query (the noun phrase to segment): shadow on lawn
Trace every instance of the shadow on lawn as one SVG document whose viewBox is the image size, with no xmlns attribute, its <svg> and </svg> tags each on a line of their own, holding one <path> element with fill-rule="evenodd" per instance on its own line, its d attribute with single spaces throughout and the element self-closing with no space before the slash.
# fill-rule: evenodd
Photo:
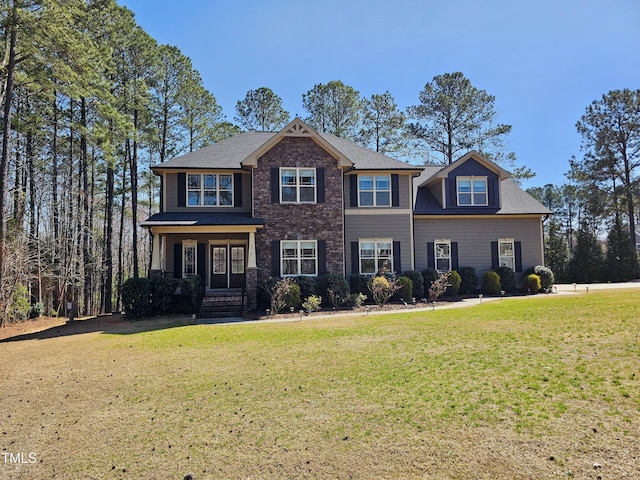
<svg viewBox="0 0 640 480">
<path fill-rule="evenodd" d="M 18 334 L 0 340 L 0 343 L 4 343 L 31 340 L 40 340 L 91 333 L 99 333 L 125 335 L 172 328 L 190 325 L 194 325 L 194 321 L 188 317 L 167 317 L 133 321 L 127 320 L 122 314 L 111 314 L 81 319 L 68 323 L 58 324 L 33 332 Z"/>
</svg>

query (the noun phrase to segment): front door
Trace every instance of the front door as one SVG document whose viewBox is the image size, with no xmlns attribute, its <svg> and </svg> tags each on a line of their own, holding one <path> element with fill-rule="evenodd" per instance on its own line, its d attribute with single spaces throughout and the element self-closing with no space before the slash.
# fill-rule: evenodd
<svg viewBox="0 0 640 480">
<path fill-rule="evenodd" d="M 211 279 L 210 286 L 213 289 L 226 288 L 243 288 L 245 281 L 245 245 L 211 245 Z"/>
</svg>

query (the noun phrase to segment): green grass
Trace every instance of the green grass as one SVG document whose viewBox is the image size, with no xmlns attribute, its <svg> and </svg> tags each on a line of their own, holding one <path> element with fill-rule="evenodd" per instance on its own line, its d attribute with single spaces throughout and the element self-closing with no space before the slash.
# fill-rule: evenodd
<svg viewBox="0 0 640 480">
<path fill-rule="evenodd" d="M 469 308 L 377 316 L 325 319 L 279 324 L 193 325 L 120 334 L 100 333 L 0 344 L 0 362 L 11 367 L 2 373 L 3 411 L 1 446 L 8 451 L 36 452 L 38 464 L 18 466 L 0 465 L 6 478 L 180 478 L 190 471 L 200 478 L 549 478 L 567 477 L 594 478 L 593 463 L 601 463 L 603 478 L 640 478 L 638 454 L 640 415 L 640 295 L 632 290 L 565 297 L 507 299 Z"/>
</svg>

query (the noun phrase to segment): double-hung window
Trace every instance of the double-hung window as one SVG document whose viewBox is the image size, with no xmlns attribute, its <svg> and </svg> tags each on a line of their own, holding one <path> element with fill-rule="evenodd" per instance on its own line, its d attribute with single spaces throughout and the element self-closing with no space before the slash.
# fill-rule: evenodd
<svg viewBox="0 0 640 480">
<path fill-rule="evenodd" d="M 457 177 L 457 198 L 458 206 L 488 206 L 487 191 L 487 177 Z"/>
<path fill-rule="evenodd" d="M 316 203 L 316 168 L 281 168 L 280 171 L 280 199 L 282 203 Z"/>
<path fill-rule="evenodd" d="M 317 276 L 318 272 L 317 240 L 308 240 L 306 241 L 281 241 L 281 268 L 282 276 Z"/>
<path fill-rule="evenodd" d="M 189 276 L 197 275 L 197 243 L 194 241 L 185 241 L 182 245 L 182 277 L 185 278 Z"/>
<path fill-rule="evenodd" d="M 359 251 L 360 273 L 366 275 L 371 275 L 379 273 L 388 273 L 393 272 L 393 243 L 392 239 L 363 239 L 359 241 Z"/>
<path fill-rule="evenodd" d="M 450 240 L 434 240 L 434 249 L 435 269 L 439 272 L 445 272 L 451 270 L 451 244 Z"/>
<path fill-rule="evenodd" d="M 504 238 L 498 240 L 498 256 L 499 266 L 505 266 L 515 270 L 515 256 L 514 239 L 509 239 Z"/>
<path fill-rule="evenodd" d="M 358 175 L 359 203 L 360 206 L 391 206 L 391 175 Z"/>
<path fill-rule="evenodd" d="M 187 206 L 233 206 L 233 174 L 187 174 Z"/>
</svg>

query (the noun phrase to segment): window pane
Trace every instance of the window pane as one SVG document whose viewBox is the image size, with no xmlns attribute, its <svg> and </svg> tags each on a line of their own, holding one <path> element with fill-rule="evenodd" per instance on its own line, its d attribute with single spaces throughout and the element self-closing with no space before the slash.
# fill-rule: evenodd
<svg viewBox="0 0 640 480">
<path fill-rule="evenodd" d="M 446 243 L 437 243 L 435 248 L 435 252 L 436 258 L 449 258 L 450 256 L 450 244 Z"/>
<path fill-rule="evenodd" d="M 388 176 L 376 176 L 376 190 L 390 190 L 390 177 Z"/>
<path fill-rule="evenodd" d="M 389 206 L 390 204 L 390 193 L 388 192 L 382 192 L 378 191 L 377 193 L 376 191 L 376 205 L 379 206 Z"/>
<path fill-rule="evenodd" d="M 459 205 L 471 205 L 471 194 L 465 193 L 463 194 L 459 194 Z"/>
<path fill-rule="evenodd" d="M 213 274 L 226 274 L 226 254 L 227 252 L 226 247 L 214 247 L 213 250 Z"/>
<path fill-rule="evenodd" d="M 300 187 L 300 202 L 314 202 L 315 200 L 315 188 L 313 187 Z"/>
<path fill-rule="evenodd" d="M 436 261 L 436 270 L 441 271 L 449 271 L 450 269 L 449 258 L 438 258 Z"/>
<path fill-rule="evenodd" d="M 283 187 L 282 190 L 282 201 L 285 202 L 296 202 L 297 200 L 296 189 L 295 187 Z"/>
<path fill-rule="evenodd" d="M 359 186 L 360 190 L 373 190 L 373 176 L 369 176 L 361 175 L 358 177 L 359 181 Z"/>
<path fill-rule="evenodd" d="M 486 192 L 487 188 L 486 187 L 486 180 L 474 180 L 473 183 L 473 191 L 476 192 Z"/>
<path fill-rule="evenodd" d="M 381 272 L 391 272 L 391 261 L 387 259 L 379 259 L 378 262 L 378 271 Z"/>
<path fill-rule="evenodd" d="M 282 262 L 283 269 L 282 274 L 285 275 L 297 275 L 299 274 L 298 269 L 298 260 L 292 259 L 294 260 L 286 259 Z"/>
<path fill-rule="evenodd" d="M 244 255 L 245 251 L 243 247 L 232 247 L 231 253 L 232 257 L 232 274 L 244 274 L 244 269 L 245 262 Z"/>
<path fill-rule="evenodd" d="M 474 193 L 473 196 L 473 201 L 474 205 L 483 205 L 487 204 L 486 195 L 485 193 Z"/>
<path fill-rule="evenodd" d="M 308 260 L 304 259 L 306 260 L 301 260 L 301 271 L 300 273 L 304 275 L 314 275 L 316 274 L 315 263 L 316 265 L 315 259 L 313 260 Z"/>
<path fill-rule="evenodd" d="M 216 205 L 217 203 L 217 197 L 215 191 L 205 191 L 204 196 L 204 205 L 210 206 L 212 205 Z"/>
<path fill-rule="evenodd" d="M 500 245 L 500 255 L 503 256 L 512 256 L 513 254 L 513 243 L 509 242 L 501 242 Z"/>
<path fill-rule="evenodd" d="M 192 275 L 196 274 L 196 247 L 193 245 L 186 245 L 183 252 L 184 254 L 183 262 L 184 274 L 187 275 Z"/>
<path fill-rule="evenodd" d="M 200 188 L 201 180 L 201 175 L 189 174 L 187 178 L 188 178 L 187 185 L 188 185 L 188 189 L 198 189 Z"/>
<path fill-rule="evenodd" d="M 298 254 L 298 249 L 297 242 L 282 242 L 282 257 L 285 258 L 297 258 Z"/>
<path fill-rule="evenodd" d="M 228 191 L 220 191 L 219 198 L 219 205 L 224 206 L 231 206 L 233 203 L 233 199 L 232 192 Z"/>
<path fill-rule="evenodd" d="M 316 254 L 316 246 L 315 242 L 301 242 L 300 245 L 301 256 L 304 258 L 315 258 Z"/>
<path fill-rule="evenodd" d="M 297 182 L 297 178 L 296 171 L 295 169 L 283 169 L 281 175 L 281 182 L 283 186 L 287 185 L 288 186 L 295 186 Z"/>
<path fill-rule="evenodd" d="M 231 190 L 232 188 L 232 175 L 228 174 L 221 174 L 218 179 L 219 185 L 219 189 L 224 190 Z"/>
<path fill-rule="evenodd" d="M 315 185 L 315 169 L 302 169 L 299 171 L 300 185 L 304 185 L 311 186 Z"/>
<path fill-rule="evenodd" d="M 208 175 L 204 175 L 204 188 L 207 189 L 215 189 L 216 187 L 216 176 L 207 174 Z"/>
<path fill-rule="evenodd" d="M 377 245 L 378 252 L 378 256 L 382 256 L 390 258 L 391 256 L 392 249 L 391 244 L 390 242 L 378 242 Z"/>
<path fill-rule="evenodd" d="M 188 205 L 191 206 L 196 206 L 201 204 L 201 195 L 200 191 L 189 191 L 188 194 Z"/>
<path fill-rule="evenodd" d="M 458 180 L 458 192 L 471 192 L 471 181 L 469 180 Z"/>
<path fill-rule="evenodd" d="M 360 256 L 363 258 L 374 258 L 375 256 L 375 244 L 371 242 L 364 242 L 360 244 Z"/>
<path fill-rule="evenodd" d="M 374 274 L 376 273 L 375 264 L 375 260 L 373 259 L 368 259 L 365 258 L 361 259 L 361 272 L 364 274 Z"/>
<path fill-rule="evenodd" d="M 360 195 L 360 205 L 363 206 L 372 206 L 374 205 L 373 200 L 373 192 L 362 192 L 361 190 Z"/>
</svg>

